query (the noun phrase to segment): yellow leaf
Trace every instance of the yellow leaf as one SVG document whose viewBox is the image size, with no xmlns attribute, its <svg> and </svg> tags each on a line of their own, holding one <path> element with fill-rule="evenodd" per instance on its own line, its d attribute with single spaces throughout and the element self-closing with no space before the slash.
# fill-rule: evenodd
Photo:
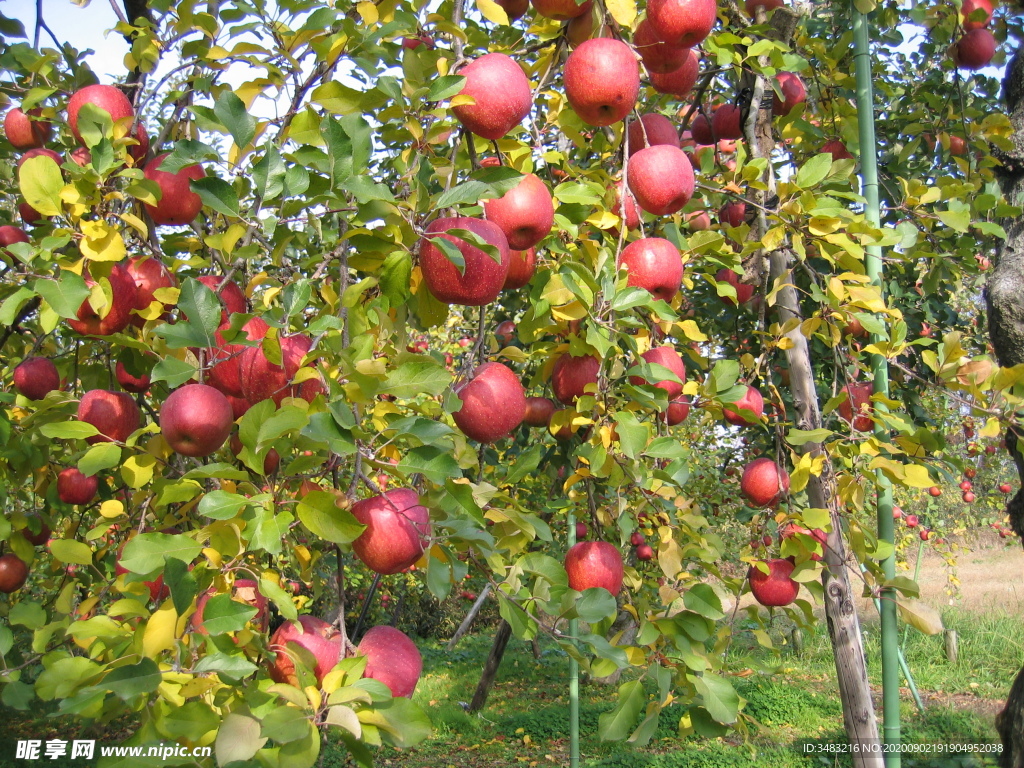
<svg viewBox="0 0 1024 768">
<path fill-rule="evenodd" d="M 918 488 L 929 488 L 935 484 L 926 467 L 914 464 L 909 464 L 904 466 L 903 472 L 906 485 Z"/>
<path fill-rule="evenodd" d="M 152 658 L 164 651 L 173 648 L 176 640 L 180 637 L 185 630 L 187 623 L 186 618 L 179 616 L 174 610 L 172 601 L 168 600 L 149 618 L 143 636 L 143 653 Z"/>
<path fill-rule="evenodd" d="M 692 341 L 703 342 L 707 341 L 708 337 L 702 333 L 695 321 L 691 319 L 687 319 L 678 324 L 686 338 Z"/>
<path fill-rule="evenodd" d="M 139 233 L 142 239 L 148 239 L 148 228 L 143 221 L 133 214 L 129 213 L 123 213 L 118 216 Z"/>
<path fill-rule="evenodd" d="M 450 99 L 450 106 L 452 107 L 473 105 L 477 104 L 475 98 L 467 94 L 459 94 Z"/>
<path fill-rule="evenodd" d="M 107 500 L 102 503 L 100 509 L 100 514 L 105 518 L 111 519 L 119 517 L 124 514 L 124 506 L 122 502 L 118 500 Z"/>
<path fill-rule="evenodd" d="M 93 261 L 110 262 L 117 262 L 123 260 L 127 253 L 123 239 L 119 231 L 103 221 L 88 221 L 82 223 L 83 240 L 79 244 L 79 248 L 83 256 Z"/>
<path fill-rule="evenodd" d="M 989 418 L 979 432 L 980 437 L 987 438 L 993 438 L 998 437 L 1001 432 L 1000 422 L 995 418 Z"/>
<path fill-rule="evenodd" d="M 552 316 L 557 320 L 574 320 L 581 319 L 587 315 L 587 309 L 578 301 L 574 301 L 564 305 L 552 307 L 551 312 Z"/>
<path fill-rule="evenodd" d="M 511 24 L 504 9 L 492 0 L 477 0 L 476 4 L 482 15 L 489 21 L 496 24 L 505 25 Z"/>
<path fill-rule="evenodd" d="M 606 230 L 618 226 L 620 222 L 620 217 L 609 211 L 602 211 L 589 216 L 586 221 L 593 226 L 599 229 Z"/>
<path fill-rule="evenodd" d="M 607 0 L 606 5 L 607 9 L 616 22 L 625 27 L 631 29 L 637 17 L 637 9 L 635 0 Z"/>
<path fill-rule="evenodd" d="M 122 478 L 127 485 L 135 490 L 150 482 L 153 476 L 156 460 L 151 454 L 138 454 L 130 457 L 122 464 L 121 471 Z"/>
<path fill-rule="evenodd" d="M 368 0 L 357 3 L 357 11 L 365 24 L 369 25 L 376 24 L 379 19 L 379 14 L 376 5 Z"/>
<path fill-rule="evenodd" d="M 18 170 L 19 187 L 26 202 L 34 209 L 44 216 L 60 215 L 60 195 L 64 182 L 59 165 L 49 156 L 36 156 L 24 161 Z"/>
</svg>

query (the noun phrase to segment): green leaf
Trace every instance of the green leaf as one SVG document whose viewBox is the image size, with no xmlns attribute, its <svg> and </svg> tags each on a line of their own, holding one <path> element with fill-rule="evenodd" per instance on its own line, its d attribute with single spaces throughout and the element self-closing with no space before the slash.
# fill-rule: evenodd
<svg viewBox="0 0 1024 768">
<path fill-rule="evenodd" d="M 165 561 L 163 573 L 164 584 L 169 588 L 174 609 L 179 616 L 184 615 L 198 593 L 198 585 L 187 564 L 177 558 L 170 558 Z"/>
<path fill-rule="evenodd" d="M 215 490 L 206 494 L 199 503 L 198 510 L 200 514 L 215 520 L 227 520 L 236 517 L 249 501 L 245 496 L 220 490 Z"/>
<path fill-rule="evenodd" d="M 191 189 L 201 198 L 203 205 L 217 212 L 230 217 L 239 217 L 239 204 L 237 194 L 229 183 L 215 176 L 208 176 L 190 181 Z"/>
<path fill-rule="evenodd" d="M 165 157 L 161 163 L 158 170 L 170 173 L 177 173 L 183 168 L 209 160 L 219 160 L 219 156 L 216 150 L 204 143 L 196 140 L 181 140 L 176 143 L 172 152 Z"/>
<path fill-rule="evenodd" d="M 509 472 L 506 478 L 505 482 L 510 485 L 514 485 L 535 471 L 539 465 L 545 449 L 541 443 L 535 443 L 515 460 L 509 463 Z"/>
<path fill-rule="evenodd" d="M 647 699 L 641 680 L 634 680 L 620 685 L 618 692 L 618 699 L 615 706 L 611 711 L 599 715 L 598 730 L 599 737 L 603 741 L 620 741 L 625 739 L 632 731 L 640 714 L 643 710 Z"/>
<path fill-rule="evenodd" d="M 66 421 L 64 422 L 55 422 L 44 424 L 39 427 L 39 432 L 44 436 L 53 439 L 83 439 L 100 434 L 97 428 L 91 424 L 83 422 L 73 421 Z"/>
<path fill-rule="evenodd" d="M 816 443 L 820 443 L 834 433 L 830 430 L 824 429 L 804 430 L 793 428 L 788 432 L 786 440 L 790 445 L 797 446 L 802 446 L 810 442 Z"/>
<path fill-rule="evenodd" d="M 165 381 L 170 388 L 175 388 L 198 376 L 198 369 L 190 363 L 171 356 L 167 356 L 159 361 L 154 367 L 151 374 L 151 382 Z"/>
<path fill-rule="evenodd" d="M 0 307 L 0 326 L 11 326 L 24 305 L 36 295 L 35 291 L 25 286 L 21 286 L 12 294 L 5 299 Z"/>
<path fill-rule="evenodd" d="M 231 680 L 239 680 L 248 677 L 257 671 L 258 667 L 240 654 L 229 654 L 221 652 L 217 652 L 203 657 L 194 668 L 197 674 L 213 672 L 222 674 Z"/>
<path fill-rule="evenodd" d="M 413 266 L 412 254 L 406 251 L 395 251 L 385 258 L 379 277 L 379 284 L 382 292 L 395 307 L 405 302 L 410 295 L 410 282 Z"/>
<path fill-rule="evenodd" d="M 79 459 L 78 468 L 84 475 L 91 476 L 102 470 L 117 466 L 121 463 L 122 452 L 120 447 L 113 443 L 100 443 L 93 446 Z"/>
<path fill-rule="evenodd" d="M 203 627 L 212 635 L 218 635 L 243 629 L 246 623 L 258 613 L 257 609 L 249 604 L 233 600 L 231 594 L 223 593 L 212 596 L 206 603 L 203 609 Z"/>
<path fill-rule="evenodd" d="M 225 89 L 217 100 L 213 111 L 222 124 L 227 128 L 237 146 L 243 149 L 249 145 L 255 134 L 257 120 L 247 112 L 243 101 L 232 91 Z"/>
<path fill-rule="evenodd" d="M 398 465 L 399 471 L 408 474 L 420 472 L 432 483 L 442 484 L 449 478 L 462 477 L 461 469 L 449 450 L 442 449 L 435 446 L 419 446 L 407 452 Z"/>
<path fill-rule="evenodd" d="M 713 620 L 718 620 L 724 618 L 721 601 L 718 595 L 709 584 L 696 584 L 684 593 L 683 597 L 685 607 L 706 618 Z"/>
<path fill-rule="evenodd" d="M 380 391 L 402 399 L 407 399 L 422 395 L 436 396 L 442 393 L 451 383 L 452 376 L 439 361 L 424 354 L 407 358 L 389 373 Z"/>
<path fill-rule="evenodd" d="M 466 80 L 465 76 L 453 75 L 448 75 L 434 79 L 428 92 L 426 100 L 432 102 L 441 101 L 452 97 L 460 93 L 465 86 Z"/>
<path fill-rule="evenodd" d="M 37 156 L 25 160 L 18 169 L 19 188 L 28 205 L 44 216 L 55 216 L 61 214 L 61 204 L 60 193 L 64 186 L 64 182 L 59 164 L 48 156 Z"/>
<path fill-rule="evenodd" d="M 58 560 L 64 563 L 86 565 L 91 565 L 93 560 L 93 551 L 85 544 L 75 540 L 57 539 L 50 542 L 49 548 L 52 555 Z"/>
<path fill-rule="evenodd" d="M 216 346 L 215 333 L 221 321 L 222 305 L 215 292 L 193 278 L 188 278 L 182 283 L 178 303 L 183 315 L 182 319 L 172 325 L 164 323 L 155 329 L 155 333 L 164 337 L 171 348 Z"/>
<path fill-rule="evenodd" d="M 619 411 L 613 415 L 616 422 L 616 430 L 622 452 L 631 459 L 635 459 L 645 447 L 650 435 L 649 424 L 639 422 L 635 414 L 628 411 Z"/>
<path fill-rule="evenodd" d="M 308 306 L 312 293 L 312 288 L 308 279 L 301 278 L 286 285 L 281 294 L 282 307 L 287 317 L 292 317 L 302 312 Z"/>
<path fill-rule="evenodd" d="M 832 163 L 832 156 L 828 153 L 823 153 L 814 156 L 803 165 L 798 172 L 796 178 L 796 185 L 803 189 L 808 189 L 817 185 L 826 178 L 831 169 Z"/>
<path fill-rule="evenodd" d="M 81 306 L 89 297 L 90 290 L 81 276 L 65 270 L 61 270 L 56 280 L 45 278 L 37 279 L 33 284 L 32 289 L 43 298 L 53 311 L 62 318 L 69 319 L 77 318 L 77 313 Z"/>
<path fill-rule="evenodd" d="M 127 701 L 136 697 L 156 691 L 162 680 L 160 671 L 155 661 L 145 657 L 137 664 L 120 667 L 113 670 L 105 677 L 100 685 L 106 690 L 112 692 L 122 700 Z"/>
<path fill-rule="evenodd" d="M 702 676 L 690 676 L 689 678 L 703 699 L 704 706 L 715 721 L 725 724 L 732 724 L 736 722 L 739 710 L 739 696 L 728 679 L 706 671 Z"/>
<path fill-rule="evenodd" d="M 465 260 L 459 248 L 451 240 L 443 236 L 439 235 L 429 238 L 429 241 L 439 248 L 444 256 L 455 266 L 458 271 L 460 276 L 464 276 L 466 268 Z"/>
<path fill-rule="evenodd" d="M 617 610 L 616 600 L 607 589 L 595 587 L 584 590 L 574 606 L 578 615 L 582 620 L 592 624 L 615 615 Z"/>
<path fill-rule="evenodd" d="M 280 408 L 260 425 L 257 437 L 257 449 L 262 448 L 283 436 L 292 432 L 298 432 L 307 425 L 309 416 L 304 409 L 294 406 L 288 406 Z"/>
<path fill-rule="evenodd" d="M 284 705 L 272 710 L 262 721 L 261 734 L 279 743 L 285 743 L 295 741 L 307 735 L 310 728 L 310 724 L 305 713 L 301 710 L 295 707 Z"/>
<path fill-rule="evenodd" d="M 935 214 L 945 225 L 958 232 L 965 233 L 970 229 L 971 223 L 971 214 L 969 209 L 959 210 L 936 211 Z"/>
<path fill-rule="evenodd" d="M 237 711 L 228 714 L 218 730 L 214 748 L 217 764 L 222 766 L 239 761 L 247 761 L 254 757 L 267 741 L 261 734 L 260 722 L 252 716 Z"/>
<path fill-rule="evenodd" d="M 345 544 L 354 541 L 366 528 L 357 521 L 351 513 L 336 506 L 333 494 L 323 491 L 314 491 L 303 496 L 297 506 L 298 519 L 315 535 L 332 543 Z"/>
<path fill-rule="evenodd" d="M 259 582 L 259 592 L 273 602 L 282 616 L 287 620 L 292 621 L 297 621 L 298 613 L 295 604 L 288 593 L 278 584 L 266 578 L 261 578 Z"/>
<path fill-rule="evenodd" d="M 30 630 L 36 630 L 42 628 L 46 623 L 47 619 L 46 612 L 40 604 L 30 601 L 24 600 L 15 604 L 11 607 L 7 622 L 12 626 L 24 626 Z"/>
<path fill-rule="evenodd" d="M 283 193 L 287 168 L 280 152 L 273 144 L 267 143 L 263 157 L 252 166 L 252 177 L 256 185 L 256 192 L 266 201 L 271 201 L 276 199 Z"/>
<path fill-rule="evenodd" d="M 190 537 L 180 534 L 145 533 L 137 535 L 128 542 L 123 551 L 120 564 L 129 571 L 139 574 L 149 574 L 159 569 L 166 558 L 173 558 L 189 563 L 197 557 L 202 550 L 202 546 Z"/>
<path fill-rule="evenodd" d="M 432 730 L 429 718 L 419 706 L 409 699 L 398 696 L 372 709 L 362 711 L 360 718 L 364 725 L 373 725 L 379 728 L 386 741 L 393 746 L 402 749 L 414 746 L 430 736 Z"/>
</svg>

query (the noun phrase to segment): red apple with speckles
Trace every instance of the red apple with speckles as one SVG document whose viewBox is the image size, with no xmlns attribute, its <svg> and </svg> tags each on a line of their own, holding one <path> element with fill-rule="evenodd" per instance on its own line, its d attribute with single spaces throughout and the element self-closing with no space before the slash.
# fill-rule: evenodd
<svg viewBox="0 0 1024 768">
<path fill-rule="evenodd" d="M 134 108 L 129 100 L 121 90 L 112 85 L 94 84 L 85 87 L 75 92 L 68 102 L 67 111 L 68 124 L 78 143 L 84 143 L 78 128 L 79 112 L 85 104 L 89 103 L 108 113 L 113 122 L 132 119 L 135 114 Z"/>
<path fill-rule="evenodd" d="M 769 607 L 781 607 L 793 604 L 799 592 L 799 583 L 790 578 L 794 568 L 794 564 L 786 559 L 777 558 L 766 561 L 769 573 L 765 573 L 753 564 L 748 571 L 748 581 L 754 598 L 762 605 Z"/>
<path fill-rule="evenodd" d="M 618 549 L 610 543 L 603 541 L 583 541 L 570 548 L 565 558 L 565 567 L 570 588 L 581 592 L 589 588 L 604 588 L 614 596 L 621 591 L 624 569 L 622 557 Z"/>
<path fill-rule="evenodd" d="M 545 183 L 534 174 L 530 173 L 523 176 L 519 184 L 500 198 L 483 201 L 485 218 L 499 227 L 506 237 L 509 248 L 516 251 L 523 251 L 534 247 L 550 233 L 554 223 L 554 208 L 552 196 Z"/>
<path fill-rule="evenodd" d="M 268 671 L 274 682 L 299 686 L 299 679 L 296 673 L 296 663 L 297 657 L 294 646 L 298 646 L 311 654 L 316 664 L 312 670 L 318 685 L 322 683 L 323 679 L 337 663 L 341 655 L 341 636 L 336 626 L 313 616 L 299 615 L 297 624 L 288 620 L 278 628 L 270 639 L 268 660 L 269 666 Z"/>
<path fill-rule="evenodd" d="M 494 222 L 470 217 L 437 218 L 429 224 L 419 246 L 420 264 L 426 286 L 432 295 L 443 303 L 470 306 L 481 306 L 492 302 L 501 292 L 510 267 L 511 255 L 506 236 Z M 450 230 L 465 230 L 476 234 L 488 244 L 497 248 L 499 258 L 497 262 L 487 253 L 471 243 L 451 234 L 445 234 Z M 440 238 L 453 244 L 460 252 L 464 261 L 463 274 L 431 239 Z"/>
<path fill-rule="evenodd" d="M 384 575 L 399 573 L 420 559 L 429 540 L 431 529 L 428 509 L 421 504 L 417 492 L 408 488 L 396 488 L 379 495 L 356 502 L 351 509 L 356 520 L 367 527 L 353 543 L 353 550 L 358 558 L 371 570 Z"/>
<path fill-rule="evenodd" d="M 532 427 L 547 427 L 556 408 L 555 404 L 550 398 L 544 397 L 526 397 L 526 409 L 523 422 Z"/>
<path fill-rule="evenodd" d="M 764 402 L 763 397 L 757 388 L 748 385 L 745 393 L 735 404 L 735 409 L 723 406 L 723 418 L 729 423 L 736 426 L 744 426 L 760 421 L 764 411 Z M 751 411 L 751 414 L 745 415 L 740 411 Z"/>
<path fill-rule="evenodd" d="M 116 262 L 111 268 L 109 276 L 100 280 L 109 283 L 111 295 L 110 304 L 98 313 L 87 299 L 82 302 L 75 319 L 68 319 L 68 325 L 79 334 L 87 336 L 108 336 L 123 331 L 130 324 L 133 317 L 132 311 L 138 307 L 138 290 L 135 281 L 124 264 Z M 82 274 L 86 285 L 91 287 L 99 282 L 87 271 Z"/>
<path fill-rule="evenodd" d="M 672 426 L 680 424 L 688 417 L 691 407 L 689 401 L 678 397 L 670 402 L 666 411 L 659 416 L 667 425 Z"/>
<path fill-rule="evenodd" d="M 241 379 L 241 358 L 247 347 L 242 344 L 230 343 L 225 341 L 224 335 L 230 324 L 224 323 L 215 333 L 216 347 L 210 348 L 207 352 L 212 367 L 208 370 L 207 383 L 226 395 L 244 399 L 245 395 Z M 262 318 L 257 316 L 247 321 L 240 330 L 245 340 L 254 341 L 263 339 L 269 330 L 269 326 Z"/>
<path fill-rule="evenodd" d="M 960 17 L 964 29 L 968 31 L 981 28 L 986 27 L 991 19 L 994 7 L 992 0 L 964 0 L 961 6 L 960 13 Z M 982 12 L 977 14 L 977 19 L 974 15 L 978 11 Z"/>
<path fill-rule="evenodd" d="M 156 257 L 133 257 L 128 260 L 127 268 L 128 274 L 132 277 L 137 289 L 137 301 L 135 309 L 139 311 L 147 309 L 155 299 L 155 291 L 160 289 L 176 287 L 177 281 L 160 259 Z M 131 323 L 140 328 L 144 326 L 145 320 L 141 315 L 132 313 Z"/>
<path fill-rule="evenodd" d="M 773 114 L 778 115 L 788 115 L 797 105 L 802 104 L 806 101 L 806 89 L 800 77 L 794 73 L 785 71 L 777 73 L 775 80 L 782 95 L 777 92 L 773 94 Z"/>
<path fill-rule="evenodd" d="M 700 53 L 695 48 L 686 49 L 686 54 L 681 65 L 677 68 L 667 73 L 649 72 L 649 78 L 651 84 L 657 92 L 675 96 L 680 99 L 686 98 L 692 90 L 699 76 L 700 66 Z"/>
<path fill-rule="evenodd" d="M 57 479 L 57 494 L 61 501 L 67 504 L 78 505 L 88 504 L 95 498 L 98 491 L 99 482 L 96 476 L 86 476 L 75 467 L 68 467 L 59 473 Z"/>
<path fill-rule="evenodd" d="M 137 394 L 146 392 L 151 387 L 151 377 L 149 373 L 143 373 L 138 377 L 129 372 L 123 362 L 119 360 L 115 367 L 115 377 L 119 384 L 125 391 Z"/>
<path fill-rule="evenodd" d="M 742 112 L 741 107 L 731 104 L 722 104 L 714 113 L 712 120 L 712 127 L 715 138 L 719 140 L 723 139 L 730 140 L 739 139 L 743 137 Z"/>
<path fill-rule="evenodd" d="M 520 251 L 511 250 L 509 269 L 501 290 L 515 290 L 523 287 L 529 283 L 536 270 L 536 252 L 534 248 Z"/>
<path fill-rule="evenodd" d="M 666 391 L 669 401 L 681 395 L 682 389 L 686 376 L 683 359 L 670 344 L 653 348 L 643 353 L 641 357 L 648 363 L 659 365 L 667 369 L 678 377 L 679 382 L 666 379 L 655 382 L 651 382 L 640 376 L 630 376 L 630 383 L 635 385 L 652 384 L 656 387 Z"/>
<path fill-rule="evenodd" d="M 13 373 L 13 384 L 19 393 L 31 400 L 42 400 L 51 391 L 60 390 L 60 375 L 54 363 L 50 359 L 41 357 L 27 357 L 15 369 Z"/>
<path fill-rule="evenodd" d="M 156 225 L 189 225 L 198 215 L 202 207 L 202 201 L 198 194 L 191 190 L 190 181 L 205 178 L 205 172 L 201 165 L 193 164 L 174 172 L 159 170 L 168 154 L 162 154 L 155 157 L 146 164 L 143 170 L 146 179 L 156 183 L 161 191 L 156 205 L 144 204 L 145 208 Z"/>
<path fill-rule="evenodd" d="M 452 112 L 467 130 L 485 139 L 498 140 L 521 123 L 533 106 L 531 86 L 528 79 L 519 65 L 513 58 L 501 53 L 489 53 L 475 59 L 456 73 L 466 78 L 466 82 L 460 94 L 471 96 L 476 103 L 452 107 Z"/>
<path fill-rule="evenodd" d="M 488 362 L 477 367 L 468 381 L 456 387 L 455 392 L 462 401 L 461 408 L 452 414 L 458 428 L 468 437 L 482 443 L 492 443 L 507 436 L 523 422 L 527 408 L 525 392 L 519 379 L 514 372 L 502 363 Z"/>
<path fill-rule="evenodd" d="M 217 294 L 223 307 L 221 325 L 229 321 L 229 316 L 234 313 L 247 313 L 248 305 L 244 292 L 240 286 L 231 280 L 224 282 L 224 277 L 219 275 L 204 275 L 197 278 L 198 281 Z"/>
<path fill-rule="evenodd" d="M 736 227 L 741 225 L 745 222 L 748 205 L 745 201 L 731 201 L 722 206 L 719 212 L 718 217 L 720 222 L 723 226 Z"/>
<path fill-rule="evenodd" d="M 724 267 L 716 273 L 716 280 L 719 282 L 724 282 L 732 286 L 736 293 L 736 297 L 728 296 L 720 296 L 721 301 L 726 304 L 731 304 L 735 306 L 738 304 L 744 304 L 750 300 L 754 293 L 754 286 L 747 283 L 740 282 L 740 276 L 731 270 Z"/>
<path fill-rule="evenodd" d="M 41 116 L 41 109 L 35 108 L 26 113 L 17 107 L 13 107 L 7 112 L 4 119 L 3 127 L 5 135 L 8 141 L 15 149 L 23 151 L 42 147 L 50 138 L 52 134 L 52 126 L 51 121 L 31 118 Z"/>
<path fill-rule="evenodd" d="M 597 385 L 601 362 L 598 358 L 587 355 L 575 357 L 566 351 L 556 362 L 552 371 L 551 378 L 552 391 L 560 402 L 567 405 L 572 403 L 579 397 L 584 395 L 586 386 L 592 384 Z"/>
<path fill-rule="evenodd" d="M 584 42 L 572 52 L 565 63 L 563 77 L 567 99 L 579 118 L 586 124 L 599 127 L 611 125 L 623 119 L 635 107 L 639 90 L 639 66 L 631 48 L 619 40 L 608 38 L 596 38 Z"/>
<path fill-rule="evenodd" d="M 669 118 L 657 113 L 645 113 L 637 120 L 632 120 L 629 124 L 628 135 L 628 152 L 630 156 L 645 148 L 657 145 L 680 146 L 679 135 L 675 126 Z"/>
<path fill-rule="evenodd" d="M 673 243 L 663 238 L 642 238 L 631 243 L 624 248 L 619 257 L 618 268 L 627 270 L 628 276 L 627 285 L 641 288 L 650 292 L 654 298 L 670 302 L 679 290 L 683 271 L 681 254 Z"/>
<path fill-rule="evenodd" d="M 409 637 L 393 627 L 382 625 L 371 628 L 363 637 L 357 647 L 357 652 L 367 657 L 367 663 L 363 676 L 367 679 L 375 679 L 388 687 L 394 697 L 404 697 L 411 698 L 422 673 L 422 659 L 417 647 Z"/>
<path fill-rule="evenodd" d="M 717 4 L 715 0 L 649 0 L 647 7 L 647 17 L 659 37 L 668 45 L 688 48 L 698 45 L 707 37 L 714 25 L 717 17 Z"/>
<path fill-rule="evenodd" d="M 789 490 L 790 480 L 788 473 L 773 460 L 767 457 L 763 457 L 750 462 L 744 469 L 740 486 L 743 495 L 751 505 L 757 508 L 775 507 Z"/>
<path fill-rule="evenodd" d="M 233 411 L 230 403 L 220 391 L 206 384 L 192 383 L 174 390 L 160 408 L 160 428 L 164 438 L 174 451 L 182 455 L 192 457 L 203 457 L 211 455 L 221 448 L 229 436 L 234 425 Z"/>
<path fill-rule="evenodd" d="M 961 69 L 976 70 L 984 68 L 990 64 L 997 48 L 997 42 L 992 32 L 986 28 L 975 28 L 966 32 L 950 49 L 950 54 L 956 66 Z"/>
<path fill-rule="evenodd" d="M 127 393 L 96 389 L 86 392 L 81 398 L 77 412 L 77 420 L 92 424 L 101 433 L 85 439 L 89 444 L 104 442 L 125 442 L 132 433 L 141 426 L 141 413 L 134 399 Z"/>
<path fill-rule="evenodd" d="M 692 165 L 686 154 L 679 146 L 661 144 L 640 150 L 630 158 L 627 173 L 628 186 L 640 208 L 655 215 L 670 215 L 682 209 L 693 196 L 695 183 Z"/>
<path fill-rule="evenodd" d="M 682 66 L 691 48 L 665 43 L 655 30 L 650 20 L 646 18 L 637 27 L 634 34 L 633 44 L 643 61 L 644 65 L 648 72 L 663 74 L 673 72 Z"/>
</svg>

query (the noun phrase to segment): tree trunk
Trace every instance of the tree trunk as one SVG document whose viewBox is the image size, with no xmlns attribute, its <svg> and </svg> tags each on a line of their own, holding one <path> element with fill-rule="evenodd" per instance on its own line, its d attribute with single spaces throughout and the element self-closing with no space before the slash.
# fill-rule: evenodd
<svg viewBox="0 0 1024 768">
<path fill-rule="evenodd" d="M 507 645 L 511 635 L 511 626 L 508 622 L 503 620 L 498 628 L 478 685 L 469 708 L 469 712 L 478 712 L 484 707 L 498 670 Z"/>
<path fill-rule="evenodd" d="M 1007 236 L 985 288 L 990 338 L 999 366 L 1008 368 L 1024 363 L 1024 217 L 1003 221 Z M 1018 48 L 1006 71 L 1003 84 L 1003 96 L 1013 129 L 1011 140 L 1014 146 L 1010 152 L 992 150 L 1002 164 L 997 172 L 1004 195 L 1012 205 L 1019 206 L 1024 202 L 1024 48 Z M 996 724 L 1003 746 L 1001 764 L 1006 768 L 1024 768 L 1024 669 L 1021 669 L 1011 689 L 1005 707 L 997 717 Z M 1008 505 L 1007 509 L 1013 531 L 1024 540 L 1024 490 L 1019 489 Z M 1024 483 L 1024 458 L 1018 445 L 1019 426 L 1013 423 L 1005 432 L 1006 448 L 1015 462 L 1020 480 Z"/>
<path fill-rule="evenodd" d="M 457 643 L 469 630 L 476 618 L 490 592 L 491 587 L 490 582 L 484 586 L 470 610 L 446 646 L 446 650 L 453 650 Z"/>
</svg>

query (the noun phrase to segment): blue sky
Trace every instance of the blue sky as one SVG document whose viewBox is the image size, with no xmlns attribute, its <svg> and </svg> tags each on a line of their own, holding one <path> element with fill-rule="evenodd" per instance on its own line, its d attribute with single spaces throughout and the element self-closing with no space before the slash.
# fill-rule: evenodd
<svg viewBox="0 0 1024 768">
<path fill-rule="evenodd" d="M 129 48 L 123 38 L 116 33 L 106 33 L 118 22 L 109 0 L 93 0 L 84 8 L 79 7 L 69 0 L 43 0 L 43 17 L 47 25 L 61 42 L 68 42 L 80 50 L 88 48 L 97 51 L 87 60 L 97 75 L 104 79 L 124 74 L 123 57 Z M 6 0 L 1 12 L 22 22 L 31 41 L 34 34 L 36 18 L 35 0 Z M 42 46 L 53 47 L 52 39 L 43 30 L 40 40 Z"/>
</svg>

